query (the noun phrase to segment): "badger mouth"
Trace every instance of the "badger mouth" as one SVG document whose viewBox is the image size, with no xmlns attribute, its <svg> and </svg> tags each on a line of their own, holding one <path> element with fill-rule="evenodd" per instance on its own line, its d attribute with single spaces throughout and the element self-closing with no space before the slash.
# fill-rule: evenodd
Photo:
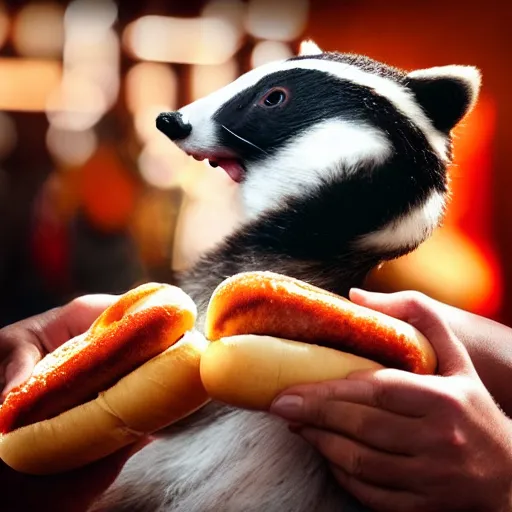
<svg viewBox="0 0 512 512">
<path fill-rule="evenodd" d="M 185 151 L 188 155 L 193 157 L 196 161 L 208 161 L 211 167 L 215 168 L 219 167 L 223 169 L 230 178 L 236 183 L 241 183 L 245 177 L 246 171 L 243 161 L 235 156 L 226 153 L 224 154 L 204 153 Z"/>
</svg>

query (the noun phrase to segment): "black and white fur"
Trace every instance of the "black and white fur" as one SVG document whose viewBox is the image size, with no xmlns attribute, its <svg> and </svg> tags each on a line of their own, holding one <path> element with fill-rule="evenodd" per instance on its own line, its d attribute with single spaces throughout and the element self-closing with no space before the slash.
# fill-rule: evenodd
<svg viewBox="0 0 512 512">
<path fill-rule="evenodd" d="M 362 282 L 368 271 L 383 261 L 408 253 L 424 241 L 441 222 L 448 193 L 447 167 L 451 159 L 451 131 L 477 100 L 481 74 L 473 67 L 447 66 L 406 73 L 361 56 L 322 52 L 310 43 L 308 54 L 254 69 L 223 89 L 180 110 L 178 120 L 187 130 L 175 138 L 178 145 L 189 154 L 214 160 L 233 155 L 241 161 L 245 170 L 240 186 L 247 215 L 241 227 L 201 259 L 192 270 L 181 277 L 180 285 L 197 301 L 201 320 L 210 294 L 221 280 L 239 271 L 270 270 L 296 277 L 341 294 Z M 213 403 L 160 435 L 159 439 L 134 457 L 97 508 L 103 510 L 197 512 L 297 512 L 365 510 L 362 506 L 350 500 L 334 482 L 322 458 L 279 420 L 265 414 L 236 410 Z M 285 92 L 285 100 L 270 108 L 262 101 L 274 87 Z"/>
</svg>

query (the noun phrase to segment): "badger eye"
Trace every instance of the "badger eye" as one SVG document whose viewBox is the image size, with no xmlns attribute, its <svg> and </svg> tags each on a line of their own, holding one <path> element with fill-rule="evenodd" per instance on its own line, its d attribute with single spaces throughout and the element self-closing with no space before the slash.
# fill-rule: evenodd
<svg viewBox="0 0 512 512">
<path fill-rule="evenodd" d="M 287 98 L 287 94 L 285 90 L 280 88 L 274 88 L 265 94 L 261 101 L 262 105 L 271 108 L 278 106 L 285 102 Z"/>
</svg>

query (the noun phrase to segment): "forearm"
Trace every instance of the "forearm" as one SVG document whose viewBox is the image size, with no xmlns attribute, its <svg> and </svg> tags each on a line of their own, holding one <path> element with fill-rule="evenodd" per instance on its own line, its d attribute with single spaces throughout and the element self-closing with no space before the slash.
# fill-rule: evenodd
<svg viewBox="0 0 512 512">
<path fill-rule="evenodd" d="M 494 321 L 447 306 L 448 310 L 448 316 L 450 325 L 460 339 L 465 345 L 484 384 L 508 416 L 512 418 L 512 395 L 510 383 L 512 379 L 512 329 Z"/>
</svg>

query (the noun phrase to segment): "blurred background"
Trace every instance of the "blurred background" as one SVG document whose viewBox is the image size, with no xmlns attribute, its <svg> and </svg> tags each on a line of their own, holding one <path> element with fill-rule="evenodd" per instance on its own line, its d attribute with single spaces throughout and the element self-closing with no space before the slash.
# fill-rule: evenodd
<svg viewBox="0 0 512 512">
<path fill-rule="evenodd" d="M 78 0 L 70 1 L 0 1 L 0 292 L 0 326 L 47 309 L 80 294 L 95 292 L 118 293 L 149 279 L 173 282 L 174 271 L 190 267 L 199 255 L 235 226 L 240 213 L 236 187 L 225 174 L 183 155 L 154 127 L 157 113 L 173 110 L 228 83 L 257 65 L 294 55 L 303 39 L 312 38 L 325 50 L 362 53 L 407 69 L 457 63 L 479 66 L 485 80 L 479 105 L 458 130 L 451 174 L 453 198 L 445 226 L 415 253 L 385 265 L 370 276 L 367 286 L 380 290 L 418 289 L 448 303 L 512 324 L 512 149 L 512 114 L 510 56 L 512 45 L 510 35 L 511 4 L 492 2 L 346 0 L 342 1 L 272 0 L 242 0 L 115 2 L 111 0 Z"/>
</svg>

